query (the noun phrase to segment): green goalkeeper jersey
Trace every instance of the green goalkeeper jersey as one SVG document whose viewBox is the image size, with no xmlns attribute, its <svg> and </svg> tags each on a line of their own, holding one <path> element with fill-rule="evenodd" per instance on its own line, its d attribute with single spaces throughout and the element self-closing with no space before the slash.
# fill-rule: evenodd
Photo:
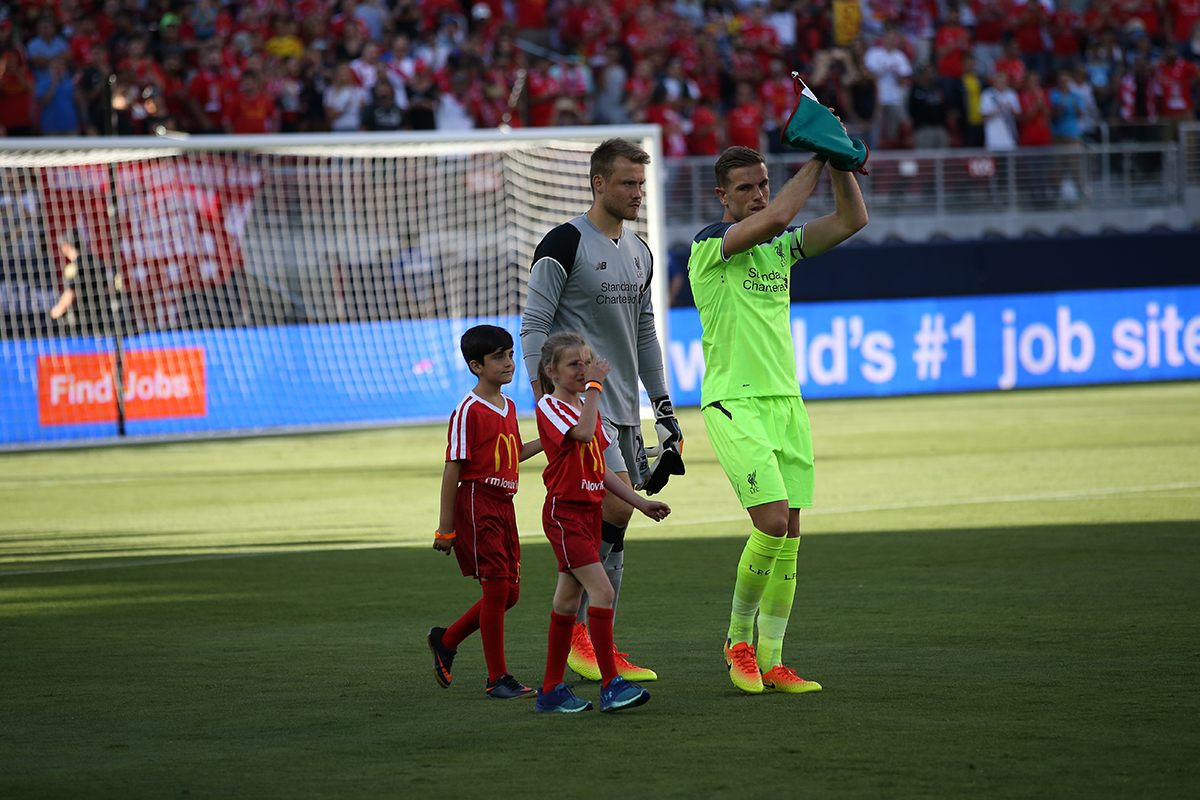
<svg viewBox="0 0 1200 800">
<path fill-rule="evenodd" d="M 687 266 L 689 278 L 701 322 L 705 371 L 702 384 L 702 407 L 717 401 L 735 398 L 800 395 L 790 323 L 790 267 L 802 257 L 803 228 L 790 230 L 726 261 L 721 254 L 725 232 L 735 223 L 719 223 L 705 228 L 694 238 Z"/>
</svg>

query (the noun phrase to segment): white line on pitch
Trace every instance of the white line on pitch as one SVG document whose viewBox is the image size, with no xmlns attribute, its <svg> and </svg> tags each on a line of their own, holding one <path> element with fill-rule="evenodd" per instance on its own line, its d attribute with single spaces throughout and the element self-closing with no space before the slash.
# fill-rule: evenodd
<svg viewBox="0 0 1200 800">
<path fill-rule="evenodd" d="M 1176 483 L 1139 486 L 1072 490 L 1045 493 L 952 499 L 820 509 L 804 509 L 803 516 L 847 514 L 880 511 L 1000 503 L 1038 502 L 1081 499 L 1092 497 L 1105 497 L 1200 488 L 1200 482 L 1182 482 Z M 657 524 L 662 526 L 677 525 L 688 525 L 743 521 L 745 515 L 736 516 L 669 520 Z M 638 523 L 637 527 L 649 527 L 651 523 Z"/>
</svg>

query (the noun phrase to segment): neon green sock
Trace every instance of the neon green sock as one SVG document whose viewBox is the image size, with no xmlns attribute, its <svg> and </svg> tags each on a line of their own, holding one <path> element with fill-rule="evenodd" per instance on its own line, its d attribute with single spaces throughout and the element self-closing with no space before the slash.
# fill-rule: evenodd
<svg viewBox="0 0 1200 800">
<path fill-rule="evenodd" d="M 798 550 L 800 539 L 796 537 L 785 540 L 763 595 L 758 619 L 759 637 L 755 651 L 759 666 L 764 673 L 782 663 L 783 641 L 793 604 L 796 587 Z"/>
<path fill-rule="evenodd" d="M 784 544 L 784 538 L 770 536 L 757 530 L 753 530 L 739 560 L 728 638 L 734 643 L 753 641 L 754 619 L 771 576 L 777 555 Z"/>
</svg>

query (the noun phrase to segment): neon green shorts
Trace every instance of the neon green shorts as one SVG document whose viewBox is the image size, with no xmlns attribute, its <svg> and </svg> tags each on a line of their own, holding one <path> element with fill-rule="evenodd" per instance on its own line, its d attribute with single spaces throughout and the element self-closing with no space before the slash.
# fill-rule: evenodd
<svg viewBox="0 0 1200 800">
<path fill-rule="evenodd" d="M 790 508 L 812 508 L 815 477 L 810 422 L 801 397 L 777 396 L 776 397 L 732 399 L 711 403 L 701 410 L 712 447 L 743 507 L 747 508 L 786 499 Z"/>
</svg>

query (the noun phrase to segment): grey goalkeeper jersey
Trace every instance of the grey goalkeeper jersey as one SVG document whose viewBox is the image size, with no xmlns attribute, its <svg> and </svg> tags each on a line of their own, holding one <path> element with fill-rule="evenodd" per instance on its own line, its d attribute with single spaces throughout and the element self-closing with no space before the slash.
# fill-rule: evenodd
<svg viewBox="0 0 1200 800">
<path fill-rule="evenodd" d="M 600 397 L 601 416 L 617 425 L 640 425 L 638 377 L 652 399 L 667 395 L 662 356 L 655 328 L 650 289 L 653 271 L 652 257 L 647 244 L 625 225 L 619 242 L 609 239 L 583 214 L 551 230 L 536 248 L 530 276 L 528 298 L 521 329 L 521 345 L 531 380 L 536 378 L 542 345 L 551 333 L 567 329 L 581 333 L 599 356 L 608 359 L 612 368 Z"/>
</svg>

